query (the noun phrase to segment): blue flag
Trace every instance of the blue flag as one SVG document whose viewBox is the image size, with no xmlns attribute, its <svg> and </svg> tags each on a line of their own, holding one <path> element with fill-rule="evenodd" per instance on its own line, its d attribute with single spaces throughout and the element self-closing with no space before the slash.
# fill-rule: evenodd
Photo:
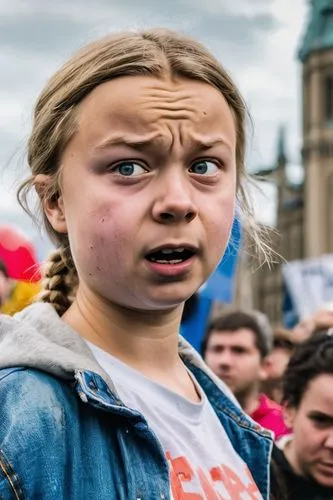
<svg viewBox="0 0 333 500">
<path fill-rule="evenodd" d="M 194 310 L 186 320 L 182 322 L 181 329 L 181 333 L 191 344 L 196 350 L 200 351 L 200 345 L 206 329 L 212 306 L 215 301 L 226 303 L 232 302 L 234 295 L 235 278 L 239 251 L 241 244 L 241 227 L 238 219 L 235 219 L 233 224 L 230 241 L 224 255 L 216 269 L 204 285 L 199 290 Z"/>
</svg>

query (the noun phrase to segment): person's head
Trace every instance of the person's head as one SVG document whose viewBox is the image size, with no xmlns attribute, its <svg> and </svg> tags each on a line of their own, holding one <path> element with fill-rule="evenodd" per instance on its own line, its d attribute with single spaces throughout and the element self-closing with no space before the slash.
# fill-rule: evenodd
<svg viewBox="0 0 333 500">
<path fill-rule="evenodd" d="M 1 259 L 0 262 L 0 306 L 4 303 L 8 296 L 10 291 L 11 285 L 11 279 L 9 278 L 7 268 L 5 264 Z"/>
<path fill-rule="evenodd" d="M 333 305 L 330 301 L 322 304 L 314 313 L 307 317 L 303 319 L 298 323 L 294 327 L 292 331 L 292 336 L 295 343 L 300 343 L 307 339 L 317 331 L 328 329 L 333 327 Z"/>
<path fill-rule="evenodd" d="M 316 334 L 308 340 L 296 347 L 294 354 L 291 358 L 285 373 L 283 384 L 283 400 L 285 408 L 286 423 L 293 429 L 293 437 L 286 449 L 286 455 L 296 473 L 311 478 L 320 484 L 333 488 L 333 336 L 331 331 Z"/>
<path fill-rule="evenodd" d="M 274 331 L 273 345 L 271 351 L 266 358 L 265 363 L 265 371 L 266 377 L 263 386 L 263 391 L 271 398 L 280 403 L 282 398 L 282 379 L 286 368 L 292 355 L 294 348 L 294 344 L 292 341 L 292 337 L 291 332 L 281 327 L 276 327 Z"/>
<path fill-rule="evenodd" d="M 49 267 L 46 300 L 52 302 L 61 315 L 72 301 L 67 297 L 79 282 L 79 290 L 132 309 L 159 310 L 175 307 L 190 297 L 212 272 L 225 250 L 234 216 L 236 198 L 240 211 L 251 218 L 244 187 L 246 178 L 244 165 L 246 108 L 240 95 L 231 79 L 215 58 L 199 43 L 170 31 L 157 29 L 138 32 L 127 32 L 104 38 L 84 48 L 71 58 L 48 82 L 35 107 L 33 128 L 28 145 L 28 161 L 32 175 L 21 187 L 17 197 L 27 210 L 27 196 L 31 187 L 35 186 L 41 200 L 46 228 L 59 249 Z M 250 232 L 258 240 L 256 231 Z"/>
<path fill-rule="evenodd" d="M 267 333 L 259 322 L 256 314 L 240 311 L 234 311 L 217 316 L 209 325 L 207 331 L 202 343 L 202 355 L 207 364 L 217 376 L 224 380 L 234 393 L 240 400 L 257 388 L 264 376 L 264 361 L 269 351 L 269 339 Z"/>
</svg>

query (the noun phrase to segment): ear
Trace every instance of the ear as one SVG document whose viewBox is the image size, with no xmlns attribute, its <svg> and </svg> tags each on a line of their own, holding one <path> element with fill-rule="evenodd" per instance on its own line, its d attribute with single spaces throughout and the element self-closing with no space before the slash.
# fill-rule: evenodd
<svg viewBox="0 0 333 500">
<path fill-rule="evenodd" d="M 262 365 L 259 372 L 259 378 L 260 382 L 263 382 L 267 380 L 268 379 L 268 375 L 266 370 L 264 366 Z"/>
<path fill-rule="evenodd" d="M 262 382 L 266 381 L 269 377 L 269 370 L 271 363 L 269 357 L 270 356 L 266 356 L 261 362 L 261 365 L 259 373 L 259 380 Z"/>
<path fill-rule="evenodd" d="M 286 426 L 292 429 L 293 429 L 296 417 L 297 411 L 297 409 L 293 407 L 286 405 L 288 406 L 283 406 L 283 411 L 284 419 Z"/>
<path fill-rule="evenodd" d="M 53 186 L 54 180 L 50 175 L 38 174 L 35 178 L 34 183 L 37 193 L 42 203 L 43 209 L 46 216 L 51 225 L 56 232 L 67 234 L 67 227 L 64 207 L 63 198 L 60 192 L 56 194 L 50 194 L 54 191 Z"/>
</svg>

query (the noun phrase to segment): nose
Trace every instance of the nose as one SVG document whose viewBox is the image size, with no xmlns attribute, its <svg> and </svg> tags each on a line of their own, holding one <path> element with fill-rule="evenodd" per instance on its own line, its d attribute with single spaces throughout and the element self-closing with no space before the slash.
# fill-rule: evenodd
<svg viewBox="0 0 333 500">
<path fill-rule="evenodd" d="M 232 364 L 232 358 L 231 354 L 228 350 L 224 350 L 224 351 L 220 353 L 219 358 L 219 363 L 220 367 L 226 369 L 226 368 L 230 368 Z"/>
<path fill-rule="evenodd" d="M 193 199 L 192 191 L 188 181 L 187 181 L 184 173 L 178 173 L 175 175 L 170 175 L 166 180 L 166 175 L 161 181 L 153 207 L 152 211 L 153 217 L 158 223 L 169 224 L 184 222 L 189 223 L 197 217 L 198 213 L 198 209 Z"/>
<path fill-rule="evenodd" d="M 325 444 L 326 448 L 328 448 L 333 451 L 333 429 L 331 428 L 329 433 L 328 433 L 326 437 Z"/>
</svg>

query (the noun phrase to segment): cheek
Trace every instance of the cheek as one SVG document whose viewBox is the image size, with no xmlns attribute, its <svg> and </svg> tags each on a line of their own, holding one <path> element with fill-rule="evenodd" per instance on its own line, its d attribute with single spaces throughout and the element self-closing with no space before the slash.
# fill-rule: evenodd
<svg viewBox="0 0 333 500">
<path fill-rule="evenodd" d="M 83 271 L 93 276 L 97 274 L 109 273 L 112 271 L 114 274 L 125 261 L 124 254 L 131 248 L 135 229 L 131 224 L 132 219 L 129 213 L 128 206 L 122 210 L 121 206 L 116 204 L 105 204 L 96 202 L 96 199 L 92 204 L 88 198 L 77 217 L 73 217 L 73 221 L 69 228 L 69 233 L 72 252 L 78 269 L 81 275 Z"/>
<path fill-rule="evenodd" d="M 213 353 L 208 352 L 205 357 L 205 361 L 208 366 L 212 368 L 218 365 L 218 356 Z"/>
<path fill-rule="evenodd" d="M 301 419 L 296 419 L 293 426 L 295 444 L 297 448 L 299 456 L 305 459 L 312 455 L 317 451 L 321 449 L 322 445 L 321 435 L 308 420 L 308 419 L 303 418 Z"/>
<path fill-rule="evenodd" d="M 240 370 L 241 371 L 249 375 L 249 377 L 254 378 L 259 377 L 260 369 L 261 369 L 260 365 L 251 358 L 239 358 L 238 361 L 238 366 Z"/>
<path fill-rule="evenodd" d="M 235 214 L 235 201 L 234 194 L 222 196 L 216 203 L 209 202 L 207 209 L 204 215 L 207 223 L 207 230 L 211 250 L 215 249 L 222 254 L 225 251 L 229 238 Z"/>
</svg>

